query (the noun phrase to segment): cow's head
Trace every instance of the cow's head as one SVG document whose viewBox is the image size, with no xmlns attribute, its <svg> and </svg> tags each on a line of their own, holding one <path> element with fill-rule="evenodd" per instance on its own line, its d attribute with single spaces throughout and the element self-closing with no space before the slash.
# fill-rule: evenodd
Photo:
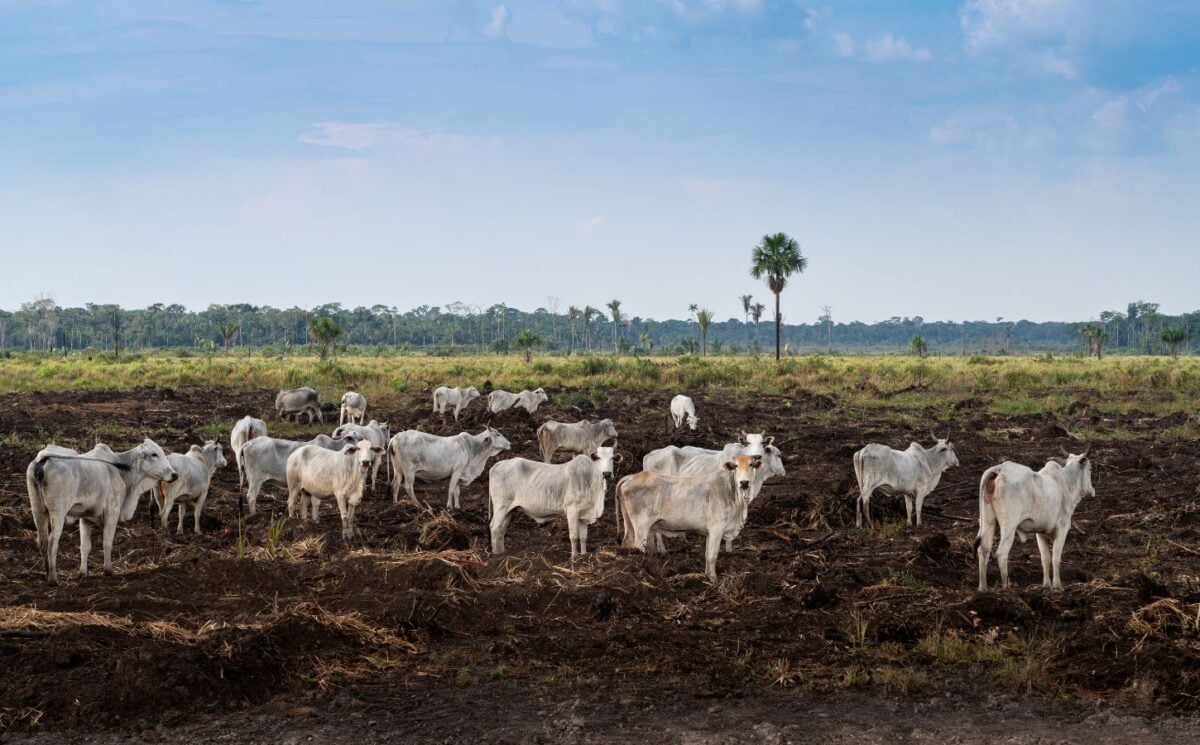
<svg viewBox="0 0 1200 745">
<path fill-rule="evenodd" d="M 936 443 L 931 449 L 935 456 L 944 464 L 944 468 L 955 467 L 960 466 L 953 444 L 948 437 L 947 438 L 937 439 Z"/>
<path fill-rule="evenodd" d="M 476 388 L 472 386 L 467 388 L 463 393 L 467 401 L 472 400 L 480 397 L 480 392 Z"/>
<path fill-rule="evenodd" d="M 135 448 L 141 463 L 141 469 L 146 476 L 160 481 L 173 482 L 177 480 L 178 474 L 170 464 L 165 454 L 159 445 L 149 438 L 145 438 L 143 443 Z"/>
<path fill-rule="evenodd" d="M 735 486 L 740 499 L 750 499 L 751 486 L 756 470 L 763 466 L 761 456 L 740 455 L 723 464 L 724 468 L 732 473 Z"/>
<path fill-rule="evenodd" d="M 1064 452 L 1066 456 L 1065 468 L 1076 464 L 1080 470 L 1080 484 L 1082 492 L 1082 496 L 1089 497 L 1095 497 L 1095 492 L 1091 478 L 1091 459 L 1087 456 L 1090 450 L 1090 446 L 1079 454 L 1072 454 Z"/>
<path fill-rule="evenodd" d="M 532 391 L 532 396 L 534 400 L 540 403 L 548 401 L 548 396 L 542 387 L 540 387 Z"/>
<path fill-rule="evenodd" d="M 489 426 L 484 433 L 487 437 L 486 441 L 490 446 L 490 455 L 493 456 L 498 454 L 511 448 L 511 443 L 497 430 Z"/>
<path fill-rule="evenodd" d="M 618 438 L 618 434 L 612 419 L 604 419 L 596 424 L 596 430 L 604 437 L 599 441 L 603 442 L 611 439 L 615 443 Z"/>
<path fill-rule="evenodd" d="M 219 443 L 214 440 L 208 440 L 202 448 L 203 455 L 206 461 L 216 468 L 224 467 L 228 463 L 224 455 L 224 449 Z"/>
<path fill-rule="evenodd" d="M 786 476 L 786 471 L 783 460 L 781 450 L 777 447 L 773 445 L 767 445 L 766 450 L 766 455 L 763 461 L 767 469 L 767 473 L 766 478 L 780 477 L 781 478 Z"/>
<path fill-rule="evenodd" d="M 384 452 L 383 448 L 375 447 L 367 440 L 360 440 L 353 444 L 347 445 L 341 451 L 343 455 L 352 458 L 363 474 L 365 475 L 378 457 Z"/>
<path fill-rule="evenodd" d="M 761 457 L 765 456 L 766 452 L 765 448 L 774 442 L 774 436 L 766 436 L 762 433 L 753 434 L 747 433 L 743 430 L 740 434 L 738 442 L 744 446 L 743 453 L 752 456 L 756 455 Z"/>
<path fill-rule="evenodd" d="M 696 430 L 698 422 L 698 417 L 694 415 L 688 415 L 688 425 L 691 430 Z"/>
<path fill-rule="evenodd" d="M 598 447 L 595 453 L 591 456 L 596 466 L 606 480 L 611 480 L 614 472 L 615 464 L 620 463 L 623 459 L 621 455 L 616 453 L 614 447 Z"/>
</svg>

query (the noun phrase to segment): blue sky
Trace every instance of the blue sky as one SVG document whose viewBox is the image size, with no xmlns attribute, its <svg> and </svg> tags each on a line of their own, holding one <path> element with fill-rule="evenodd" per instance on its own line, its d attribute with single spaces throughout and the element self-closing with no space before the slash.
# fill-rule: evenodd
<svg viewBox="0 0 1200 745">
<path fill-rule="evenodd" d="M 1137 298 L 1160 301 L 1166 313 L 1200 308 L 1194 282 L 1200 274 L 1200 2 L 1120 0 L 1009 0 L 794 2 L 790 0 L 339 0 L 114 0 L 107 2 L 0 0 L 0 308 L 49 292 L 62 304 L 179 302 L 197 309 L 211 303 L 393 305 L 502 302 L 532 309 L 552 295 L 581 306 L 619 298 L 633 316 L 685 317 L 689 302 L 740 317 L 739 294 L 770 295 L 746 273 L 750 250 L 764 232 L 787 231 L 799 240 L 811 266 L 783 295 L 788 321 L 812 321 L 829 302 L 838 321 L 920 315 L 930 319 L 1082 319 Z"/>
</svg>

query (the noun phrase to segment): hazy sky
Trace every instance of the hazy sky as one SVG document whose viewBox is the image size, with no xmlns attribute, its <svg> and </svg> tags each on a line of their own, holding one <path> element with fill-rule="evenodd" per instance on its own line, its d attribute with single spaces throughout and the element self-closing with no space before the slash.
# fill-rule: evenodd
<svg viewBox="0 0 1200 745">
<path fill-rule="evenodd" d="M 107 2 L 0 0 L 0 307 L 11 308 L 45 291 L 63 304 L 179 302 L 196 309 L 211 303 L 393 305 L 502 302 L 532 310 L 552 294 L 581 306 L 619 298 L 632 316 L 686 317 L 689 302 L 712 308 L 719 319 L 741 314 L 737 295 L 750 291 L 766 303 L 770 292 L 747 275 L 750 250 L 764 232 L 787 231 L 799 240 L 811 266 L 784 294 L 784 313 L 793 322 L 813 321 L 828 301 L 838 321 L 918 314 L 928 319 L 1082 319 L 1137 298 L 1160 301 L 1166 313 L 1200 308 L 1200 3 L 1189 0 L 903 0 L 812 3 L 786 0 L 114 0 Z"/>
</svg>

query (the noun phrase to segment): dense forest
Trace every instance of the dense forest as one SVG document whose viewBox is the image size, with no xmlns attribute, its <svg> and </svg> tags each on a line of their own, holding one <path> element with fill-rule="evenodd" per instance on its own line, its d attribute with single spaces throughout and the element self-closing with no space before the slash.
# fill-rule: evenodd
<svg viewBox="0 0 1200 745">
<path fill-rule="evenodd" d="M 671 354 L 690 352 L 725 354 L 767 350 L 773 346 L 773 326 L 763 306 L 745 297 L 745 317 L 717 321 L 706 309 L 690 306 L 687 320 L 656 320 L 628 314 L 616 300 L 599 308 L 562 306 L 552 297 L 546 306 L 527 312 L 501 304 L 484 308 L 457 302 L 442 306 L 423 306 L 406 311 L 382 305 L 348 308 L 336 303 L 309 308 L 282 309 L 247 304 L 213 305 L 202 311 L 191 311 L 179 305 L 156 304 L 142 310 L 91 304 L 81 307 L 60 307 L 49 297 L 36 298 L 14 311 L 0 311 L 0 350 L 87 350 L 127 352 L 160 348 L 211 350 L 241 348 L 300 349 L 317 343 L 310 330 L 323 327 L 327 345 L 385 350 L 420 350 L 433 353 L 506 352 L 531 349 L 553 352 L 611 351 Z M 934 353 L 1097 352 L 1159 354 L 1173 346 L 1163 338 L 1175 334 L 1179 351 L 1190 351 L 1190 340 L 1200 329 L 1200 311 L 1170 317 L 1159 312 L 1158 304 L 1139 301 L 1128 304 L 1124 311 L 1106 311 L 1086 322 L 974 321 L 928 321 L 919 317 L 896 317 L 874 324 L 835 321 L 829 308 L 813 323 L 785 323 L 782 338 L 788 352 L 909 352 L 920 338 L 920 350 Z"/>
</svg>

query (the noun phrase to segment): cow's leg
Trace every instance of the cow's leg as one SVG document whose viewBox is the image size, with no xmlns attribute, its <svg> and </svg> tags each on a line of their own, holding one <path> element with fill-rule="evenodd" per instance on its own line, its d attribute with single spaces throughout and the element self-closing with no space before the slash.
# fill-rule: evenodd
<svg viewBox="0 0 1200 745">
<path fill-rule="evenodd" d="M 494 510 L 490 523 L 490 529 L 492 544 L 492 550 L 494 554 L 501 554 L 505 552 L 505 537 L 507 528 L 511 520 L 512 515 L 511 506 L 507 505 L 497 505 L 493 504 Z"/>
<path fill-rule="evenodd" d="M 921 528 L 921 518 L 923 503 L 926 493 L 922 491 L 923 492 L 918 492 L 915 498 L 916 520 L 915 524 L 917 528 Z"/>
<path fill-rule="evenodd" d="M 352 519 L 351 514 L 352 507 L 348 504 L 348 500 L 343 496 L 335 496 L 341 519 L 342 525 L 342 536 L 344 540 L 349 541 L 352 536 L 351 521 Z"/>
<path fill-rule="evenodd" d="M 183 533 L 184 529 L 184 524 L 186 519 L 187 509 L 187 502 L 178 502 L 174 505 L 177 511 L 177 533 Z"/>
<path fill-rule="evenodd" d="M 193 505 L 194 531 L 197 535 L 201 535 L 200 521 L 202 509 L 207 500 L 208 490 L 206 488 Z"/>
<path fill-rule="evenodd" d="M 1051 588 L 1051 548 L 1049 539 L 1043 534 L 1039 533 L 1035 535 L 1039 551 L 1043 572 L 1043 588 L 1047 589 Z"/>
<path fill-rule="evenodd" d="M 705 563 L 705 573 L 709 580 L 715 583 L 717 579 L 716 565 L 722 538 L 722 534 L 715 530 L 710 530 L 706 538 Z"/>
<path fill-rule="evenodd" d="M 289 485 L 287 507 L 287 514 L 289 518 L 295 517 L 297 508 L 297 499 L 304 499 L 301 487 L 300 489 L 299 484 L 295 486 Z M 304 517 L 305 507 L 305 502 L 299 502 L 300 517 Z"/>
<path fill-rule="evenodd" d="M 59 514 L 52 512 L 49 517 L 50 522 L 47 546 L 47 582 L 52 585 L 57 585 L 57 555 L 66 517 L 65 513 Z"/>
<path fill-rule="evenodd" d="M 577 509 L 568 508 L 566 512 L 566 518 L 568 527 L 571 552 L 571 558 L 575 559 L 578 553 L 577 551 L 579 514 Z"/>
<path fill-rule="evenodd" d="M 913 515 L 914 501 L 912 495 L 906 493 L 903 495 L 906 508 L 906 526 L 913 526 Z"/>
<path fill-rule="evenodd" d="M 453 472 L 450 477 L 450 481 L 448 491 L 447 509 L 458 509 L 460 506 L 460 491 L 459 482 L 461 478 L 462 470 L 458 469 Z"/>
<path fill-rule="evenodd" d="M 319 512 L 320 500 L 315 495 L 307 494 L 303 494 L 302 499 L 306 498 L 311 506 L 312 520 L 315 527 L 318 524 L 319 520 Z M 304 513 L 304 504 L 302 501 L 301 506 L 301 512 Z"/>
<path fill-rule="evenodd" d="M 862 518 L 865 518 L 868 528 L 873 528 L 873 523 L 869 511 L 869 507 L 870 499 L 874 490 L 873 488 L 870 488 L 861 490 L 859 498 L 859 507 L 861 511 L 861 515 L 856 513 L 856 528 L 862 528 Z"/>
<path fill-rule="evenodd" d="M 1015 527 L 1001 526 L 1001 530 L 999 543 L 997 551 L 997 560 L 1000 572 L 1002 589 L 1008 589 L 1010 586 L 1008 570 L 1008 562 L 1009 556 L 1015 537 Z"/>
<path fill-rule="evenodd" d="M 578 541 L 581 555 L 587 555 L 587 540 L 589 527 L 587 523 L 581 520 L 578 523 Z"/>
<path fill-rule="evenodd" d="M 660 555 L 665 555 L 667 551 L 662 533 L 657 530 L 651 530 L 654 540 L 656 553 Z"/>
<path fill-rule="evenodd" d="M 248 510 L 248 516 L 254 516 L 256 512 L 256 502 L 262 485 L 261 481 L 250 480 L 246 497 L 246 501 Z"/>
<path fill-rule="evenodd" d="M 1054 538 L 1052 549 L 1052 588 L 1056 590 L 1062 590 L 1062 585 L 1060 573 L 1062 555 L 1068 530 L 1060 527 L 1056 531 Z"/>
<path fill-rule="evenodd" d="M 115 510 L 102 524 L 102 538 L 103 572 L 106 575 L 113 575 L 112 556 L 112 552 L 116 533 L 119 521 L 119 511 Z"/>
<path fill-rule="evenodd" d="M 995 521 L 986 516 L 981 519 L 980 533 L 978 537 L 977 553 L 979 577 L 978 591 L 983 592 L 987 591 L 987 569 L 990 558 L 994 536 Z"/>
<path fill-rule="evenodd" d="M 84 577 L 88 576 L 88 561 L 92 545 L 91 534 L 91 524 L 87 519 L 81 518 L 79 522 L 80 551 L 81 555 L 80 568 L 80 576 Z"/>
</svg>

